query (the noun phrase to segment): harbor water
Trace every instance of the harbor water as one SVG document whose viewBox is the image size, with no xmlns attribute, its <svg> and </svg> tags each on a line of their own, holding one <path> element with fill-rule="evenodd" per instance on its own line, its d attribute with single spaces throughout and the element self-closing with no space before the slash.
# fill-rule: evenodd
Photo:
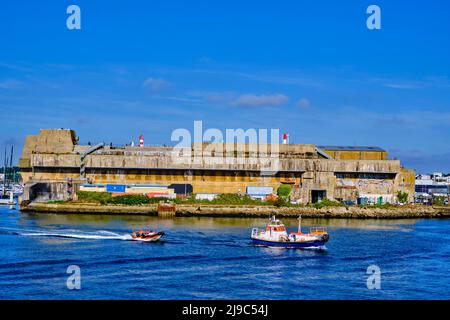
<svg viewBox="0 0 450 320">
<path fill-rule="evenodd" d="M 303 219 L 304 228 L 315 225 L 326 226 L 331 236 L 325 250 L 302 250 L 254 246 L 249 239 L 252 227 L 265 227 L 268 219 L 232 218 L 174 218 L 166 219 L 142 216 L 73 215 L 61 214 L 26 214 L 0 205 L 0 299 L 450 299 L 450 219 L 359 220 L 343 219 Z M 147 227 L 165 231 L 166 235 L 160 243 L 132 242 L 129 235 L 132 230 Z M 80 289 L 68 289 L 67 282 L 72 273 L 66 273 L 69 266 L 78 266 L 80 273 Z M 380 270 L 380 289 L 375 289 L 370 279 L 374 266 Z M 290 231 L 296 231 L 297 219 L 282 219 Z"/>
</svg>

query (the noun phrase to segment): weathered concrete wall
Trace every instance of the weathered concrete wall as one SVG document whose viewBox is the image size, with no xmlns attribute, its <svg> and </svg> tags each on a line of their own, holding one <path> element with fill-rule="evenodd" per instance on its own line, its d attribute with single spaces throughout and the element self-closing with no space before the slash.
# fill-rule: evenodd
<svg viewBox="0 0 450 320">
<path fill-rule="evenodd" d="M 65 201 L 70 200 L 73 193 L 73 185 L 69 183 L 61 181 L 49 181 L 45 182 L 36 182 L 29 184 L 24 188 L 24 192 L 21 197 L 20 202 L 23 203 L 28 203 L 33 201 L 40 202 L 44 202 L 52 200 L 60 200 Z"/>
<path fill-rule="evenodd" d="M 384 151 L 355 151 L 343 150 L 345 151 L 328 150 L 324 149 L 324 151 L 335 159 L 338 160 L 386 160 L 388 155 L 388 153 Z"/>
<path fill-rule="evenodd" d="M 23 168 L 31 166 L 30 161 L 32 153 L 35 151 L 38 141 L 38 137 L 40 136 L 34 136 L 30 135 L 26 137 L 21 157 L 19 160 L 19 166 Z"/>
<path fill-rule="evenodd" d="M 414 198 L 415 188 L 415 171 L 411 169 L 401 168 L 396 176 L 395 182 L 394 192 L 400 191 L 408 193 L 409 202 L 413 202 Z"/>
<path fill-rule="evenodd" d="M 275 190 L 283 183 L 292 183 L 296 189 L 295 193 L 303 203 L 311 200 L 311 190 L 325 190 L 328 198 L 335 198 L 351 191 L 336 188 L 342 187 L 336 178 L 336 174 L 345 173 L 384 175 L 388 174 L 390 178 L 359 179 L 356 183 L 356 192 L 393 193 L 400 189 L 414 192 L 414 181 L 411 182 L 412 173 L 402 169 L 398 160 L 340 160 L 326 159 L 316 151 L 315 146 L 310 144 L 288 145 L 271 145 L 208 143 L 193 143 L 192 148 L 154 147 L 136 147 L 116 148 L 104 147 L 86 156 L 84 162 L 87 181 L 94 183 L 154 183 L 161 184 L 184 183 L 192 184 L 195 193 L 226 193 L 245 192 L 247 186 L 272 186 Z M 74 131 L 59 129 L 57 130 L 41 130 L 40 135 L 27 137 L 21 160 L 22 176 L 25 182 L 46 180 L 61 181 L 68 179 L 77 179 L 80 175 L 81 155 L 90 146 L 80 146 L 76 144 Z"/>
<path fill-rule="evenodd" d="M 138 168 L 149 169 L 172 169 L 195 170 L 226 170 L 263 171 L 268 168 L 273 168 L 277 171 L 281 171 L 304 172 L 308 171 L 329 172 L 355 172 L 378 173 L 396 173 L 400 171 L 400 160 L 353 160 L 345 161 L 322 159 L 310 160 L 312 159 L 282 159 L 260 158 L 235 158 L 228 161 L 225 159 L 219 159 L 215 157 L 192 158 L 182 157 L 174 158 L 170 155 L 164 154 L 157 156 L 141 154 L 140 156 L 134 156 L 110 154 L 91 154 L 86 157 L 86 168 L 111 168 L 134 169 Z M 80 167 L 80 156 L 76 154 L 40 154 L 32 154 L 30 163 L 32 167 Z M 272 167 L 274 163 L 278 165 Z"/>
<path fill-rule="evenodd" d="M 264 156 L 268 154 L 276 157 L 301 158 L 320 158 L 315 149 L 315 145 L 311 144 L 271 144 L 239 143 L 205 142 L 194 142 L 192 145 L 192 152 L 194 156 L 207 157 L 212 155 L 220 157 L 225 156 L 229 156 L 234 157 L 237 153 L 241 156 L 254 157 L 260 155 Z"/>
<path fill-rule="evenodd" d="M 347 187 L 347 189 L 351 189 L 353 187 L 361 194 L 393 194 L 395 189 L 394 186 L 394 179 L 367 179 L 355 178 L 351 179 L 345 178 L 343 179 L 339 178 L 336 182 L 336 186 L 341 187 Z"/>
<path fill-rule="evenodd" d="M 41 129 L 37 141 L 34 152 L 39 153 L 55 153 L 59 154 L 66 153 L 71 153 L 73 150 L 75 142 L 75 134 L 73 130 L 63 129 Z"/>
<path fill-rule="evenodd" d="M 326 190 L 328 198 L 334 198 L 334 188 L 336 184 L 334 171 L 345 172 L 396 173 L 400 168 L 399 160 L 383 161 L 375 161 L 365 160 L 341 162 L 336 160 L 318 159 L 279 159 L 278 163 L 281 174 L 262 176 L 258 173 L 265 166 L 255 160 L 247 158 L 236 159 L 238 163 L 219 163 L 215 157 L 200 158 L 201 163 L 186 160 L 184 164 L 178 161 L 174 163 L 171 156 L 164 154 L 160 156 L 147 155 L 143 156 L 133 156 L 102 154 L 93 154 L 86 157 L 86 176 L 89 181 L 96 183 L 156 183 L 160 184 L 183 183 L 192 184 L 195 193 L 226 193 L 245 192 L 247 186 L 271 186 L 276 190 L 282 182 L 293 182 L 300 187 L 301 201 L 307 203 L 310 198 L 310 190 Z M 73 172 L 54 169 L 51 173 L 37 169 L 34 173 L 34 179 L 56 179 L 75 178 L 80 174 L 76 171 L 80 164 L 80 156 L 75 154 L 33 154 L 31 158 L 32 167 L 40 168 L 75 168 Z M 172 170 L 177 169 L 183 172 L 146 172 L 142 169 L 153 170 L 157 169 Z M 391 188 L 380 193 L 391 193 L 393 183 L 389 181 L 381 185 Z M 137 168 L 141 170 L 137 172 L 132 171 Z M 365 192 L 372 192 L 367 187 Z M 228 175 L 226 171 L 232 172 Z"/>
</svg>

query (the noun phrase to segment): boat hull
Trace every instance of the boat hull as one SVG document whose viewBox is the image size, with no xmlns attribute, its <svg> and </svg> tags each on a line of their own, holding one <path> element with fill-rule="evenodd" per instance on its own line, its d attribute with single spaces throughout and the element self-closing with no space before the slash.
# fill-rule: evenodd
<svg viewBox="0 0 450 320">
<path fill-rule="evenodd" d="M 131 239 L 135 241 L 150 242 L 154 242 L 159 241 L 164 234 L 165 233 L 161 232 L 153 236 L 149 237 L 134 237 Z"/>
<path fill-rule="evenodd" d="M 13 202 L 9 201 L 0 201 L 0 205 L 7 205 L 11 206 L 12 205 L 16 205 L 16 203 L 14 200 Z"/>
<path fill-rule="evenodd" d="M 271 241 L 252 238 L 253 243 L 257 245 L 276 247 L 295 248 L 310 248 L 323 247 L 326 243 L 327 241 L 316 240 L 312 241 L 297 242 L 277 241 Z"/>
</svg>

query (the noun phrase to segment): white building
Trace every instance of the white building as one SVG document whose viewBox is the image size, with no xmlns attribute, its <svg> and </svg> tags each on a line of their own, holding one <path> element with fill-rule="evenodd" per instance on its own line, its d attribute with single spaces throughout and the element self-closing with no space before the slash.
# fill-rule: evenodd
<svg viewBox="0 0 450 320">
<path fill-rule="evenodd" d="M 450 195 L 450 175 L 445 175 L 440 172 L 435 172 L 430 175 L 417 175 L 415 182 L 415 196 L 416 202 L 421 203 L 431 203 L 433 197 L 438 197 L 442 196 L 447 197 Z"/>
</svg>

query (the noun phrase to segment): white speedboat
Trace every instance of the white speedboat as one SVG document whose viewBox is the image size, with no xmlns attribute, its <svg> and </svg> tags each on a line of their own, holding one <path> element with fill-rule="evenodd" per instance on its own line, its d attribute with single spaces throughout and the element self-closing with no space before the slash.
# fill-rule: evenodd
<svg viewBox="0 0 450 320">
<path fill-rule="evenodd" d="M 160 240 L 160 239 L 165 233 L 161 231 L 159 232 L 147 230 L 139 230 L 141 231 L 136 231 L 132 232 L 131 236 L 133 240 L 138 241 L 151 242 L 155 242 Z"/>
</svg>

